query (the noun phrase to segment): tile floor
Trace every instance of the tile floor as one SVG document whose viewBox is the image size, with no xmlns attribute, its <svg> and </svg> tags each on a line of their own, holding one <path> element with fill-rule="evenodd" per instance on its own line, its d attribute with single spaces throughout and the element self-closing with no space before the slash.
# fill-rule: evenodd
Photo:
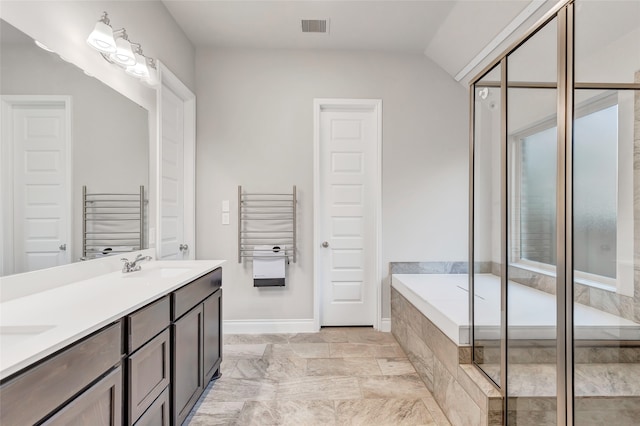
<svg viewBox="0 0 640 426">
<path fill-rule="evenodd" d="M 186 424 L 193 426 L 206 425 L 294 425 L 298 426 L 327 425 L 449 425 L 448 421 L 392 335 L 375 331 L 370 328 L 324 328 L 318 333 L 298 334 L 242 335 L 225 335 L 224 340 L 222 377 L 208 387 Z"/>
</svg>

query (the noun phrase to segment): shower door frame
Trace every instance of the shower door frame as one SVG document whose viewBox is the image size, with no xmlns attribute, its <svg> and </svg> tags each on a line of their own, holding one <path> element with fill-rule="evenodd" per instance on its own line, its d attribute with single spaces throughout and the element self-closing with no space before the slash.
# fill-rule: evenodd
<svg viewBox="0 0 640 426">
<path fill-rule="evenodd" d="M 507 424 L 508 404 L 508 378 L 507 346 L 508 316 L 507 291 L 509 258 L 508 249 L 508 232 L 507 131 L 507 88 L 557 88 L 557 142 L 556 247 L 557 251 L 556 272 L 556 311 L 557 389 L 556 402 L 557 426 L 574 425 L 573 326 L 574 289 L 573 242 L 573 154 L 572 149 L 574 109 L 574 89 L 597 89 L 640 90 L 640 83 L 574 83 L 574 0 L 567 0 L 557 4 L 550 10 L 520 38 L 489 64 L 475 77 L 470 81 L 470 125 L 469 129 L 470 145 L 469 168 L 469 295 L 470 339 L 472 343 L 473 365 L 492 383 L 496 386 L 503 396 L 503 424 Z M 501 159 L 501 217 L 500 232 L 501 252 L 501 313 L 500 360 L 501 374 L 499 387 L 484 371 L 475 360 L 474 275 L 474 187 L 475 153 L 474 149 L 476 84 L 497 66 L 501 71 L 501 123 L 500 127 Z M 548 23 L 557 17 L 557 83 L 552 85 L 538 82 L 508 82 L 508 69 L 507 56 L 518 49 Z"/>
</svg>

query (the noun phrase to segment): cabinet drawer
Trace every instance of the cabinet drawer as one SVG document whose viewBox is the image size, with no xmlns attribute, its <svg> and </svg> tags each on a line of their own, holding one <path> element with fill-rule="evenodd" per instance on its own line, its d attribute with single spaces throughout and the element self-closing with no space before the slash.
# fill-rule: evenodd
<svg viewBox="0 0 640 426">
<path fill-rule="evenodd" d="M 122 424 L 122 368 L 118 367 L 108 375 L 85 391 L 68 404 L 52 417 L 42 424 L 44 426 L 67 426 L 102 425 L 106 426 Z"/>
<path fill-rule="evenodd" d="M 135 426 L 169 426 L 170 423 L 169 388 L 168 386 L 155 401 L 151 405 L 148 409 L 138 420 L 135 424 Z"/>
<path fill-rule="evenodd" d="M 161 299 L 135 312 L 127 317 L 128 331 L 127 341 L 128 345 L 128 353 L 132 353 L 170 325 L 170 303 L 169 296 L 166 296 Z"/>
<path fill-rule="evenodd" d="M 168 328 L 162 333 L 141 348 L 127 359 L 129 393 L 128 394 L 128 406 L 129 424 L 134 423 L 147 409 L 169 384 L 170 378 L 170 333 Z"/>
<path fill-rule="evenodd" d="M 205 275 L 186 285 L 172 294 L 172 299 L 173 303 L 172 310 L 172 320 L 178 319 L 200 302 L 221 287 L 222 283 L 222 269 L 218 268 L 213 271 Z"/>
<path fill-rule="evenodd" d="M 56 409 L 115 365 L 121 361 L 123 350 L 122 326 L 120 321 L 73 345 L 4 384 L 0 388 L 0 425 L 20 425 L 33 424 Z"/>
</svg>

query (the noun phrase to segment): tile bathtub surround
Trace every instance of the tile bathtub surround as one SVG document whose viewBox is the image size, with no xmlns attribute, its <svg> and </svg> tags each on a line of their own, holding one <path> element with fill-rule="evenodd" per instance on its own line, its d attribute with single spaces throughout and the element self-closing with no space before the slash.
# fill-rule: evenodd
<svg viewBox="0 0 640 426">
<path fill-rule="evenodd" d="M 370 328 L 325 328 L 318 333 L 298 334 L 224 335 L 222 377 L 210 385 L 188 421 L 189 425 L 372 425 L 451 425 L 392 334 L 377 332 Z"/>
<path fill-rule="evenodd" d="M 469 364 L 471 352 L 469 347 L 459 347 L 443 333 L 396 290 L 392 287 L 391 294 L 392 333 L 406 352 L 418 375 L 433 394 L 435 402 L 439 405 L 452 424 L 461 426 L 476 425 L 502 425 L 502 398 L 498 390 L 473 366 Z"/>
</svg>

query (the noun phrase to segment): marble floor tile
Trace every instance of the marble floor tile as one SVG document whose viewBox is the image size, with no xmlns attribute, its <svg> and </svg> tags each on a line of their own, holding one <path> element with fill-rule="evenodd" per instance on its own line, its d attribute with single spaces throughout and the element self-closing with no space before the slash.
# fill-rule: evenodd
<svg viewBox="0 0 640 426">
<path fill-rule="evenodd" d="M 299 426 L 330 425 L 448 425 L 446 418 L 435 402 L 394 337 L 389 333 L 381 333 L 369 328 L 341 328 L 324 328 L 318 333 L 272 335 L 228 335 L 224 337 L 222 377 L 210 385 L 188 420 L 188 425 L 294 425 Z"/>
<path fill-rule="evenodd" d="M 380 376 L 382 372 L 374 358 L 317 358 L 317 359 L 307 359 L 307 376 Z"/>
<path fill-rule="evenodd" d="M 291 334 L 223 334 L 223 344 L 226 345 L 251 344 L 284 343 L 287 343 Z"/>
<path fill-rule="evenodd" d="M 265 358 L 258 359 L 238 359 L 235 368 L 230 372 L 229 377 L 236 378 L 279 380 L 287 380 L 306 376 L 307 364 L 306 359 L 300 358 Z"/>
<path fill-rule="evenodd" d="M 261 358 L 264 354 L 268 344 L 238 344 L 236 345 L 223 345 L 223 359 L 255 358 Z"/>
<path fill-rule="evenodd" d="M 249 426 L 253 425 L 258 426 L 280 425 L 285 426 L 298 426 L 302 425 L 309 426 L 331 426 L 336 424 L 336 419 L 334 402 L 329 400 L 311 401 L 293 401 L 253 401 L 245 403 L 237 422 L 238 425 Z"/>
<path fill-rule="evenodd" d="M 339 328 L 328 328 L 330 329 L 323 328 L 319 333 L 301 333 L 293 335 L 289 338 L 289 343 L 344 343 L 348 342 L 347 332 Z"/>
<path fill-rule="evenodd" d="M 347 399 L 359 399 L 363 397 L 359 387 L 358 378 L 352 377 L 303 377 L 303 378 L 287 381 L 279 382 L 277 390 L 277 400 L 315 400 L 330 399 L 334 400 Z"/>
<path fill-rule="evenodd" d="M 359 357 L 389 358 L 398 357 L 407 357 L 400 347 L 397 343 L 385 345 L 364 343 L 330 343 L 330 356 L 336 358 Z"/>
<path fill-rule="evenodd" d="M 329 357 L 329 343 L 289 343 L 287 344 L 276 344 L 270 345 L 265 354 L 265 357 L 284 358 L 292 358 L 296 357 L 303 358 L 324 358 Z"/>
<path fill-rule="evenodd" d="M 403 425 L 436 425 L 435 421 L 421 400 L 417 399 L 366 399 L 362 400 L 356 400 L 336 401 L 337 424 L 342 425 L 359 425 L 368 426 L 372 425 L 381 426 L 386 425 L 390 426 Z"/>
<path fill-rule="evenodd" d="M 451 426 L 451 424 L 442 410 L 433 397 L 422 398 L 423 403 L 427 408 L 438 426 Z"/>
<path fill-rule="evenodd" d="M 358 331 L 353 331 L 347 332 L 348 343 L 360 343 L 379 344 L 386 345 L 393 344 L 397 344 L 395 337 L 390 333 L 377 331 L 370 329 L 372 330 Z"/>
<path fill-rule="evenodd" d="M 245 402 L 223 402 L 210 400 L 206 400 L 197 406 L 196 405 L 196 410 L 186 423 L 190 426 L 230 425 L 234 425 L 239 417 Z"/>
<path fill-rule="evenodd" d="M 228 358 L 223 358 L 223 359 L 220 366 L 220 370 L 222 374 L 229 374 L 236 366 L 238 359 Z"/>
<path fill-rule="evenodd" d="M 268 362 L 261 358 L 251 358 L 247 359 L 237 359 L 235 365 L 228 375 L 228 377 L 242 379 L 262 379 L 266 377 Z"/>
<path fill-rule="evenodd" d="M 411 363 L 407 358 L 382 358 L 377 360 L 377 362 L 381 371 L 383 375 L 400 375 L 413 374 L 417 372 Z"/>
<path fill-rule="evenodd" d="M 253 400 L 273 400 L 276 396 L 276 383 L 267 380 L 239 379 L 230 377 L 222 376 L 212 387 L 206 398 L 211 400 L 220 401 L 235 402 Z"/>
<path fill-rule="evenodd" d="M 411 375 L 393 376 L 367 377 L 358 379 L 361 387 L 364 398 L 419 398 L 430 397 L 431 393 L 427 389 L 423 381 L 415 373 Z"/>
</svg>

